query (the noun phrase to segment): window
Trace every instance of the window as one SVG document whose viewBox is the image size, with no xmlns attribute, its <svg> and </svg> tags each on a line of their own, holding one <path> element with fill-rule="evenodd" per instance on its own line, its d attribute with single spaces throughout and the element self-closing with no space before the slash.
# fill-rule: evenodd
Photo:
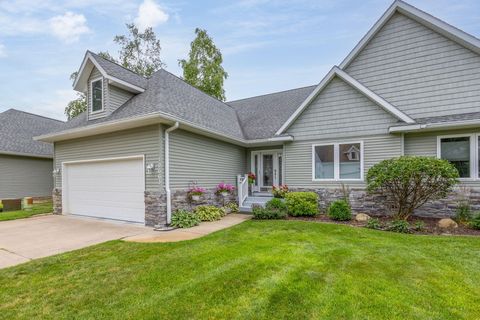
<svg viewBox="0 0 480 320">
<path fill-rule="evenodd" d="M 447 160 L 455 166 L 458 171 L 461 178 L 473 178 L 475 153 L 473 145 L 474 140 L 472 135 L 456 135 L 454 136 L 450 136 L 438 137 L 438 157 Z"/>
<path fill-rule="evenodd" d="M 92 113 L 98 112 L 103 110 L 103 82 L 102 78 L 97 80 L 93 80 L 91 83 L 91 90 L 92 100 L 91 98 L 92 104 Z"/>
<path fill-rule="evenodd" d="M 313 145 L 313 156 L 313 180 L 363 180 L 363 175 L 362 142 L 355 142 L 353 143 L 328 144 L 326 145 Z"/>
</svg>

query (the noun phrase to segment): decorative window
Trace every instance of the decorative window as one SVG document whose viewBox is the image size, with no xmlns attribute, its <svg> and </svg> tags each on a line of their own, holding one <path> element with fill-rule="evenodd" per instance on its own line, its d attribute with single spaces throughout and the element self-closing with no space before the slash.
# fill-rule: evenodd
<svg viewBox="0 0 480 320">
<path fill-rule="evenodd" d="M 313 180 L 363 180 L 363 146 L 362 142 L 354 142 L 352 143 L 336 143 L 321 145 L 313 145 Z"/>
<path fill-rule="evenodd" d="M 444 136 L 438 137 L 437 146 L 437 155 L 439 158 L 447 160 L 455 166 L 459 173 L 460 178 L 472 178 L 476 175 L 473 174 L 475 169 L 474 165 L 476 156 L 478 157 L 475 152 L 475 140 L 474 135 L 465 134 L 467 135 L 460 135 Z"/>
<path fill-rule="evenodd" d="M 92 105 L 91 109 L 92 113 L 94 113 L 99 112 L 103 110 L 103 81 L 100 77 L 100 79 L 92 80 L 91 83 L 91 101 Z"/>
</svg>

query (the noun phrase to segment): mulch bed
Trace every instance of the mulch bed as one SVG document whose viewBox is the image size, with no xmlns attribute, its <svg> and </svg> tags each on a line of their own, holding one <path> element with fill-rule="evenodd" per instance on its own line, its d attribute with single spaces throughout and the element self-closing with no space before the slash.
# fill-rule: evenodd
<svg viewBox="0 0 480 320">
<path fill-rule="evenodd" d="M 424 228 L 420 231 L 412 230 L 411 234 L 450 235 L 461 235 L 480 236 L 480 230 L 471 229 L 459 223 L 457 229 L 442 229 L 438 228 L 438 222 L 441 218 L 412 217 L 411 217 L 408 221 L 413 229 L 414 224 L 418 221 L 422 221 L 424 224 Z M 365 227 L 367 222 L 358 222 L 353 219 L 350 221 L 337 221 L 330 219 L 326 214 L 321 214 L 314 217 L 293 217 L 289 216 L 287 220 L 299 220 L 306 221 L 330 223 L 354 226 L 355 227 Z M 391 216 L 373 216 L 371 217 L 379 219 L 382 225 L 387 225 L 393 220 Z"/>
</svg>

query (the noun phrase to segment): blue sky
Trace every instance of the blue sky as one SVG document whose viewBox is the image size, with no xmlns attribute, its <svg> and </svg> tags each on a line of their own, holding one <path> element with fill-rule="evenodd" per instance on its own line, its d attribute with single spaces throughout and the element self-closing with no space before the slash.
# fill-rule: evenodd
<svg viewBox="0 0 480 320">
<path fill-rule="evenodd" d="M 78 68 L 87 49 L 97 52 L 107 50 L 116 57 L 118 48 L 112 41 L 114 35 L 126 33 L 125 23 L 134 22 L 143 27 L 152 25 L 162 45 L 162 57 L 168 71 L 181 75 L 177 60 L 186 57 L 196 27 L 205 28 L 224 54 L 224 66 L 229 75 L 225 85 L 227 99 L 231 100 L 304 86 L 318 83 L 333 65 L 339 64 L 348 53 L 388 7 L 391 0 L 336 1 L 332 0 L 301 0 L 295 1 L 271 0 L 215 1 L 150 0 L 128 1 L 100 0 L 69 0 L 65 1 L 43 0 L 0 0 L 0 112 L 9 108 L 15 108 L 56 118 L 63 119 L 63 110 L 67 102 L 76 96 L 69 80 L 69 74 Z M 480 0 L 410 0 L 409 3 L 475 36 L 480 37 Z"/>
</svg>

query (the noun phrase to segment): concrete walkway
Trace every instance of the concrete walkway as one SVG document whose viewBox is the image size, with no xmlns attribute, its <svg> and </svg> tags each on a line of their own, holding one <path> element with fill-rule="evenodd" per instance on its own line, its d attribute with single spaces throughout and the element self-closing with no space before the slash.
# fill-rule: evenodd
<svg viewBox="0 0 480 320">
<path fill-rule="evenodd" d="M 244 214 L 229 214 L 220 220 L 212 222 L 203 222 L 198 226 L 185 229 L 177 229 L 170 231 L 153 231 L 137 235 L 124 238 L 121 240 L 135 242 L 151 243 L 158 242 L 174 242 L 199 238 L 209 234 L 241 223 L 252 218 L 252 215 Z"/>
</svg>

